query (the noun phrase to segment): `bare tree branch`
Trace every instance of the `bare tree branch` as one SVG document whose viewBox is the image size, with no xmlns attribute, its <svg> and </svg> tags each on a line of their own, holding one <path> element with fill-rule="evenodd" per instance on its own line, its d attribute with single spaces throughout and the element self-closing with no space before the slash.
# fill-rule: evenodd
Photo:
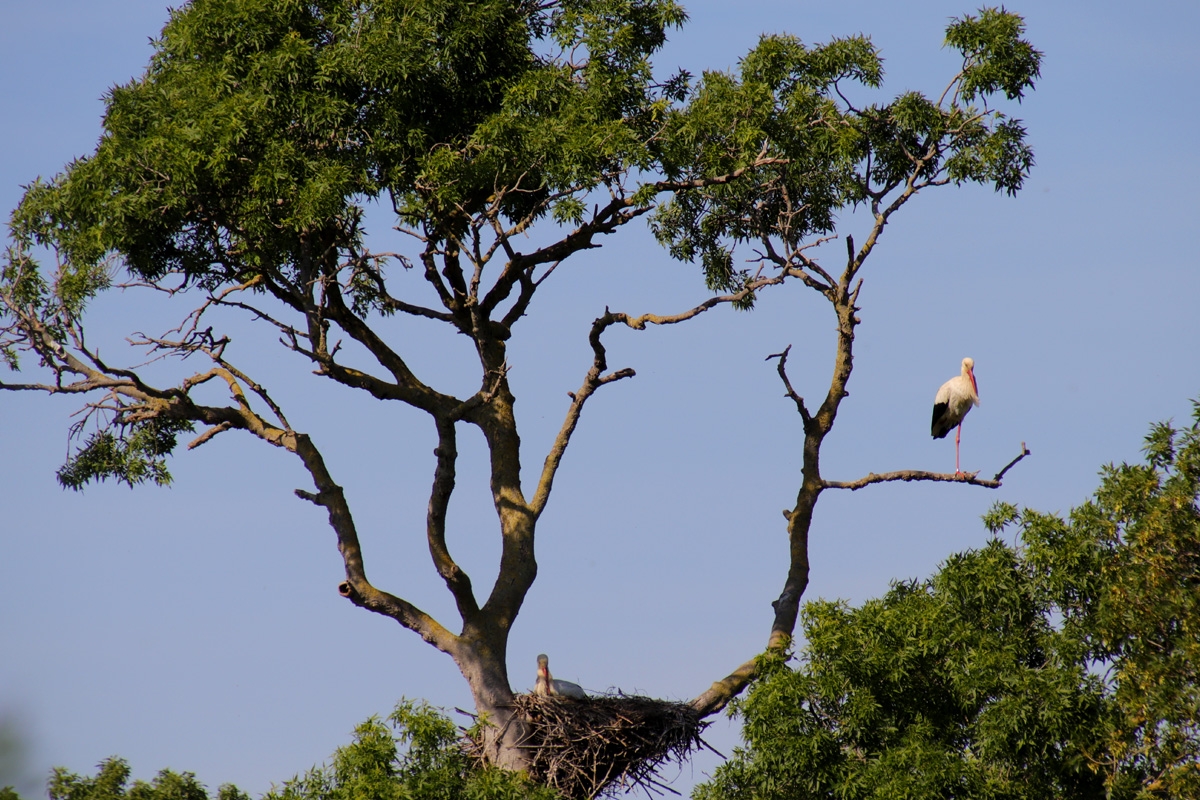
<svg viewBox="0 0 1200 800">
<path fill-rule="evenodd" d="M 439 650 L 453 654 L 457 644 L 457 637 L 438 623 L 435 619 L 409 602 L 374 587 L 367 578 L 355 524 L 341 486 L 333 481 L 319 452 L 304 433 L 291 434 L 286 444 L 287 448 L 298 455 L 311 476 L 318 491 L 314 493 L 297 489 L 295 495 L 327 509 L 330 526 L 335 532 L 346 571 L 346 580 L 337 586 L 339 593 L 359 606 L 391 618 L 416 633 Z"/>
<path fill-rule="evenodd" d="M 59 377 L 55 385 L 22 385 L 52 393 L 84 393 L 103 390 L 115 401 L 89 404 L 90 408 L 106 408 L 127 421 L 140 421 L 162 418 L 193 421 L 211 426 L 188 446 L 195 448 L 222 432 L 233 429 L 244 430 L 270 444 L 298 455 L 314 480 L 317 493 L 299 490 L 297 495 L 326 508 L 346 566 L 347 578 L 342 592 L 356 603 L 397 620 L 443 651 L 452 652 L 457 645 L 457 638 L 424 612 L 408 602 L 373 587 L 366 578 L 354 522 L 340 486 L 330 476 L 322 458 L 307 435 L 288 429 L 281 409 L 255 381 L 222 363 L 217 351 L 193 343 L 157 340 L 156 345 L 166 348 L 173 347 L 191 352 L 203 349 L 218 365 L 211 370 L 188 377 L 178 387 L 164 390 L 151 387 L 132 371 L 108 366 L 93 351 L 81 349 L 82 359 L 57 342 L 45 325 L 30 309 L 22 309 L 6 299 L 6 306 L 25 335 L 25 344 L 41 356 L 44 364 Z M 223 381 L 236 405 L 224 407 L 196 404 L 189 395 L 191 389 L 215 379 Z M 243 383 L 269 405 L 285 427 L 271 424 L 252 409 Z M 82 380 L 63 384 L 64 375 L 78 375 Z"/>
<path fill-rule="evenodd" d="M 335 364 L 331 355 L 314 350 L 318 362 L 330 376 L 345 384 L 370 389 L 378 397 L 382 391 L 392 399 L 398 399 L 430 413 L 452 407 L 460 402 L 455 398 L 439 393 L 419 380 L 400 356 L 369 326 L 346 306 L 336 282 L 330 286 L 326 296 L 326 309 L 333 320 L 353 338 L 367 349 L 383 368 L 391 373 L 397 383 L 387 384 L 358 371 Z"/>
<path fill-rule="evenodd" d="M 791 163 L 789 158 L 767 157 L 767 147 L 765 143 L 762 149 L 754 161 L 745 166 L 721 175 L 707 177 L 703 177 L 680 181 L 658 181 L 653 184 L 658 191 L 672 192 L 703 188 L 711 186 L 728 184 L 740 178 L 750 171 L 767 166 L 782 166 Z"/>
<path fill-rule="evenodd" d="M 1021 453 L 1011 461 L 991 479 L 999 483 L 1008 470 L 1026 456 L 1030 455 L 1031 453 L 1026 446 L 1026 442 L 1021 442 Z"/>
<path fill-rule="evenodd" d="M 461 617 L 466 623 L 480 611 L 474 596 L 470 578 L 451 557 L 446 544 L 446 516 L 455 481 L 457 455 L 455 425 L 454 421 L 438 419 L 437 426 L 439 441 L 435 453 L 437 462 L 427 515 L 427 536 L 431 557 L 436 568 L 454 597 Z"/>
<path fill-rule="evenodd" d="M 569 393 L 571 404 L 563 423 L 545 459 L 543 469 L 531 506 L 536 516 L 540 516 L 548 501 L 554 479 L 572 435 L 577 425 L 585 403 L 598 387 L 606 383 L 635 376 L 634 370 L 629 368 L 622 369 L 608 375 L 604 375 L 607 365 L 606 350 L 600 339 L 603 331 L 618 320 L 606 309 L 605 314 L 594 321 L 588 338 L 594 353 L 593 362 L 580 388 L 575 393 Z"/>
<path fill-rule="evenodd" d="M 792 346 L 789 344 L 781 353 L 769 355 L 764 360 L 779 359 L 777 369 L 786 390 L 785 395 L 794 401 L 806 427 L 811 424 L 811 416 L 806 407 L 803 398 L 798 395 L 793 388 L 786 372 L 786 362 Z"/>
<path fill-rule="evenodd" d="M 857 490 L 873 484 L 898 481 L 909 482 L 917 481 L 952 482 L 995 489 L 1000 488 L 1003 476 L 1012 466 L 1031 453 L 1022 441 L 1022 452 L 1010 462 L 991 479 L 982 479 L 977 477 L 979 473 L 938 473 L 919 470 L 902 470 L 879 474 L 873 473 L 854 481 L 843 482 L 839 481 L 823 481 L 823 488 Z"/>
<path fill-rule="evenodd" d="M 352 259 L 350 267 L 353 271 L 347 286 L 351 285 L 355 277 L 359 275 L 366 276 L 375 286 L 379 301 L 383 308 L 389 311 L 397 311 L 413 316 L 431 319 L 452 324 L 455 319 L 448 313 L 409 303 L 393 296 L 387 290 L 386 281 L 379 270 L 366 264 L 370 260 L 380 260 L 386 256 L 400 260 L 408 268 L 412 267 L 402 255 L 391 253 L 365 253 Z"/>
</svg>

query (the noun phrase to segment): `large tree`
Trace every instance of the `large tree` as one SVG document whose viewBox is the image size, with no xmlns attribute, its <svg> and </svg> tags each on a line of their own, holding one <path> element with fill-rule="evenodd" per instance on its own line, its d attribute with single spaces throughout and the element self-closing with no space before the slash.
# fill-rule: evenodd
<svg viewBox="0 0 1200 800">
<path fill-rule="evenodd" d="M 998 99 L 1019 100 L 1038 75 L 1040 54 L 1024 41 L 1021 17 L 995 8 L 951 21 L 945 41 L 962 55 L 961 68 L 932 98 L 911 90 L 884 104 L 856 99 L 882 82 L 880 55 L 863 35 L 809 47 L 791 36 L 764 36 L 733 73 L 655 75 L 649 59 L 686 16 L 671 0 L 325 0 L 307 3 L 258 0 L 197 0 L 172 12 L 144 76 L 111 92 L 98 148 L 49 182 L 34 182 L 13 215 L 0 290 L 0 351 L 11 368 L 34 366 L 44 377 L 0 389 L 81 395 L 87 413 L 74 432 L 91 431 L 58 475 L 68 488 L 103 479 L 168 482 L 166 459 L 186 433 L 195 448 L 230 430 L 242 432 L 294 455 L 313 481 L 296 495 L 325 510 L 346 569 L 340 593 L 357 605 L 391 618 L 455 660 L 492 727 L 488 755 L 503 767 L 525 764 L 505 661 L 509 633 L 537 572 L 534 531 L 585 405 L 601 386 L 633 376 L 632 368 L 609 369 L 603 337 L 610 328 L 682 323 L 722 304 L 748 310 L 770 288 L 797 281 L 830 303 L 837 325 L 829 390 L 814 409 L 792 390 L 781 353 L 778 370 L 803 421 L 803 478 L 787 522 L 790 569 L 771 623 L 768 647 L 779 650 L 793 630 L 807 578 L 809 527 L 821 492 L 891 480 L 950 480 L 995 487 L 1000 479 L 906 471 L 839 483 L 821 477 L 819 456 L 851 377 L 863 266 L 895 213 L 922 190 L 973 182 L 1015 194 L 1034 162 L 1021 124 L 991 107 Z M 284 406 L 221 325 L 225 313 L 244 313 L 324 380 L 425 415 L 437 436 L 425 533 L 431 558 L 461 617 L 457 632 L 404 598 L 369 582 L 353 510 L 313 437 L 290 425 Z M 591 361 L 536 478 L 525 484 L 510 369 L 509 342 L 547 279 L 568 280 L 558 265 L 644 215 L 675 258 L 701 264 L 710 296 L 659 315 L 606 309 L 590 326 Z M 458 469 L 458 435 L 465 425 L 483 436 L 501 547 L 497 579 L 483 597 L 447 548 L 447 518 Z M 89 301 L 118 287 L 127 290 L 132 316 L 155 296 L 172 308 L 193 297 L 176 330 L 133 338 L 153 356 L 149 367 L 111 364 L 84 334 Z M 456 333 L 471 343 L 475 390 L 463 396 L 432 384 L 411 365 L 427 344 L 400 336 L 389 320 L 400 314 Z M 381 202 L 411 246 L 395 253 L 373 249 L 364 231 L 365 207 Z M 756 670 L 752 659 L 693 701 L 699 714 L 712 714 L 743 689 Z M 839 212 L 865 211 L 866 234 L 844 237 L 845 257 L 821 263 L 817 247 L 837 236 Z"/>
<path fill-rule="evenodd" d="M 743 713 L 746 746 L 695 793 L 698 800 L 929 797 L 1005 798 L 1104 797 L 1122 800 L 1200 797 L 1200 503 L 1200 410 L 1198 403 L 1192 425 L 1181 430 L 1160 423 L 1146 439 L 1146 463 L 1105 467 L 1096 495 L 1065 518 L 999 503 L 985 519 L 997 537 L 980 549 L 951 556 L 930 580 L 896 583 L 885 596 L 854 608 L 843 602 L 822 601 L 805 604 L 803 627 L 806 641 L 794 670 L 775 655 L 737 708 Z M 997 536 L 1011 526 L 1018 531 L 1018 543 L 1009 545 Z"/>
</svg>

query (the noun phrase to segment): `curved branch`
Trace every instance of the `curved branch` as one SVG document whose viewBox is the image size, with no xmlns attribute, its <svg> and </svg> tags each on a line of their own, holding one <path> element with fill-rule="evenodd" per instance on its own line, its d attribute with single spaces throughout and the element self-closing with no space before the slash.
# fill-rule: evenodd
<svg viewBox="0 0 1200 800">
<path fill-rule="evenodd" d="M 623 313 L 612 314 L 614 321 L 621 322 L 634 330 L 644 330 L 647 324 L 662 325 L 677 324 L 691 319 L 721 304 L 738 302 L 745 299 L 758 290 L 769 286 L 782 284 L 786 277 L 781 275 L 767 278 L 758 278 L 737 293 L 712 297 L 696 306 L 678 314 L 668 315 L 645 314 L 637 317 L 632 317 Z"/>
<path fill-rule="evenodd" d="M 380 270 L 366 265 L 368 261 L 378 261 L 386 257 L 398 259 L 408 269 L 411 265 L 405 256 L 395 253 L 367 253 L 354 256 L 349 265 L 353 271 L 351 279 L 344 286 L 350 286 L 356 276 L 363 275 L 374 284 L 381 306 L 390 311 L 398 311 L 413 316 L 437 320 L 450 324 L 454 324 L 454 317 L 449 313 L 406 302 L 391 295 L 387 290 L 386 281 Z"/>
<path fill-rule="evenodd" d="M 578 391 L 569 394 L 572 402 L 562 426 L 545 460 L 543 469 L 531 507 L 535 515 L 540 515 L 546 506 L 554 478 L 587 400 L 601 385 L 637 375 L 632 368 L 623 368 L 607 375 L 603 374 L 607 367 L 606 351 L 600 339 L 603 332 L 613 324 L 622 323 L 635 330 L 644 330 L 647 324 L 663 325 L 676 324 L 689 320 L 719 305 L 743 300 L 761 288 L 782 283 L 784 276 L 758 279 L 737 293 L 712 297 L 700 304 L 680 313 L 671 315 L 644 314 L 635 318 L 621 312 L 613 313 L 607 307 L 605 313 L 594 321 L 588 338 L 594 353 L 593 364 Z"/>
<path fill-rule="evenodd" d="M 435 251 L 431 242 L 420 257 L 425 268 L 423 275 L 434 289 L 443 305 L 453 316 L 461 312 L 461 305 L 454 296 L 447 288 L 438 272 L 434 256 Z"/>
<path fill-rule="evenodd" d="M 750 171 L 767 166 L 779 166 L 791 164 L 791 160 L 787 158 L 770 157 L 766 155 L 767 149 L 766 144 L 752 163 L 725 174 L 680 181 L 657 181 L 652 185 L 660 191 L 680 191 L 704 188 L 711 186 L 728 184 L 738 179 Z"/>
<path fill-rule="evenodd" d="M 226 431 L 234 427 L 228 422 L 222 422 L 220 424 L 210 427 L 198 436 L 186 446 L 188 450 L 195 449 L 209 441 L 217 435 Z"/>
<path fill-rule="evenodd" d="M 560 430 L 544 462 L 543 470 L 531 506 L 535 517 L 540 516 L 545 507 L 552 489 L 554 478 L 586 402 L 599 386 L 618 380 L 635 376 L 636 372 L 628 367 L 606 375 L 602 374 L 607 368 L 606 350 L 599 338 L 604 330 L 617 321 L 617 317 L 606 308 L 605 314 L 594 321 L 588 338 L 594 353 L 593 363 L 578 391 L 568 394 L 572 401 Z"/>
<path fill-rule="evenodd" d="M 805 426 L 811 425 L 812 418 L 802 398 L 795 391 L 786 373 L 786 362 L 792 346 L 790 343 L 781 353 L 768 355 L 764 360 L 779 359 L 777 370 L 786 390 L 785 395 L 794 401 Z"/>
<path fill-rule="evenodd" d="M 455 424 L 452 420 L 437 419 L 439 442 L 435 454 L 437 461 L 427 514 L 427 536 L 431 557 L 438 572 L 442 577 L 455 599 L 460 615 L 465 623 L 478 614 L 479 608 L 473 593 L 470 578 L 451 557 L 446 544 L 446 517 L 449 503 L 455 484 L 457 454 Z"/>
<path fill-rule="evenodd" d="M 993 478 L 993 481 L 1000 482 L 1007 471 L 1026 456 L 1030 455 L 1031 453 L 1026 446 L 1026 442 L 1021 442 L 1021 453 L 1001 469 Z"/>
</svg>

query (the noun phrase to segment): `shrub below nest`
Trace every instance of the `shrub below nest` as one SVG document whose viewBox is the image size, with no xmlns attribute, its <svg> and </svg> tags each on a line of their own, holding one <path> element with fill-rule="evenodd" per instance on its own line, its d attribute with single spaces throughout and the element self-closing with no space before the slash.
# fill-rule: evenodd
<svg viewBox="0 0 1200 800">
<path fill-rule="evenodd" d="M 515 696 L 513 708 L 527 727 L 528 735 L 522 746 L 530 752 L 530 777 L 575 800 L 589 800 L 607 792 L 636 785 L 651 791 L 667 788 L 654 777 L 658 768 L 669 762 L 683 763 L 691 752 L 707 746 L 700 734 L 707 725 L 690 705 L 636 696 L 602 696 L 579 700 L 528 694 Z"/>
</svg>

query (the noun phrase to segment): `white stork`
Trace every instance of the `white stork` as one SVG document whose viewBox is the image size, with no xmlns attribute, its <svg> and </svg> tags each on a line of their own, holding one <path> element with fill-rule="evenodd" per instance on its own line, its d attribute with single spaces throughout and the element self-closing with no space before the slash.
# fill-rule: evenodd
<svg viewBox="0 0 1200 800">
<path fill-rule="evenodd" d="M 586 700 L 587 696 L 580 685 L 567 681 L 555 679 L 551 676 L 548 666 L 548 657 L 544 653 L 537 656 L 538 671 L 534 690 L 534 694 L 542 696 L 560 696 Z"/>
<path fill-rule="evenodd" d="M 962 360 L 961 374 L 947 381 L 941 386 L 936 394 L 932 417 L 931 434 L 936 439 L 944 438 L 952 428 L 957 427 L 956 440 L 956 475 L 961 474 L 959 466 L 959 449 L 962 422 L 971 407 L 980 405 L 977 383 L 973 372 L 974 360 L 968 357 Z"/>
</svg>

